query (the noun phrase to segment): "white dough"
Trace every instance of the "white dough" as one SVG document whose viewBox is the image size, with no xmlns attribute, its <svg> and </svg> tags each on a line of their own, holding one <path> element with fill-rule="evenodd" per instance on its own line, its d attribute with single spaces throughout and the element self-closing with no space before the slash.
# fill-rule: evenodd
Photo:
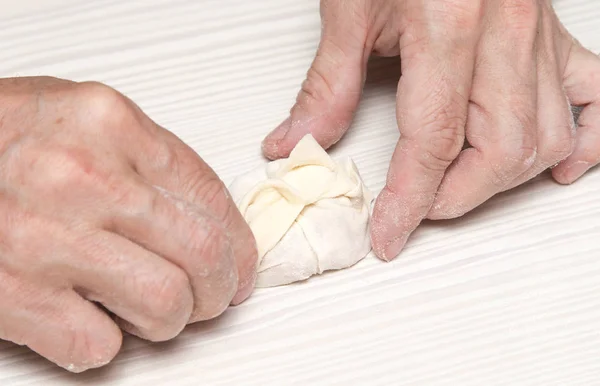
<svg viewBox="0 0 600 386">
<path fill-rule="evenodd" d="M 343 269 L 355 264 L 367 255 L 371 249 L 368 227 L 372 194 L 364 185 L 353 161 L 349 157 L 336 163 L 321 147 L 311 135 L 307 135 L 296 145 L 289 158 L 271 162 L 237 178 L 229 188 L 232 196 L 256 238 L 259 257 L 257 287 L 269 287 L 287 284 L 305 279 L 328 270 Z"/>
</svg>

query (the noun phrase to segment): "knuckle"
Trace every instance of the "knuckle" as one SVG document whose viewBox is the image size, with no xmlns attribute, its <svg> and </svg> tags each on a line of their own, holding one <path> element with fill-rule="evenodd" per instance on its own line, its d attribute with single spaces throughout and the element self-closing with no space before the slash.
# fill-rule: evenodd
<svg viewBox="0 0 600 386">
<path fill-rule="evenodd" d="M 507 142 L 496 159 L 502 160 L 491 167 L 495 171 L 499 181 L 505 183 L 526 171 L 530 168 L 536 159 L 537 151 L 536 146 L 527 146 L 521 141 L 514 142 Z"/>
<path fill-rule="evenodd" d="M 571 126 L 568 124 L 558 129 L 552 134 L 545 134 L 545 137 L 543 141 L 544 145 L 539 156 L 549 164 L 554 164 L 567 158 L 572 152 L 574 148 L 574 138 L 572 134 Z"/>
<path fill-rule="evenodd" d="M 445 169 L 458 155 L 462 148 L 464 140 L 464 136 L 454 128 L 448 127 L 438 131 L 423 142 L 423 147 L 425 151 L 425 163 L 431 165 L 432 167 Z"/>
<path fill-rule="evenodd" d="M 512 146 L 506 146 L 495 150 L 497 151 L 489 157 L 489 163 L 488 167 L 489 173 L 489 182 L 499 190 L 502 190 L 519 176 L 529 170 L 535 160 L 537 152 L 535 148 Z"/>
<path fill-rule="evenodd" d="M 175 148 L 173 144 L 169 141 L 160 140 L 156 140 L 153 144 L 153 160 L 155 167 L 159 170 L 164 170 L 174 174 L 178 176 L 180 160 L 179 152 Z"/>
<path fill-rule="evenodd" d="M 464 130 L 466 119 L 465 107 L 467 102 L 457 93 L 447 93 L 444 87 L 437 86 L 435 92 L 430 94 L 429 107 L 419 113 L 422 119 L 411 119 L 418 122 L 420 128 L 414 133 L 410 133 L 425 152 L 424 165 L 430 165 L 435 168 L 446 168 L 458 155 L 462 149 L 465 137 Z M 399 114 L 400 118 L 398 123 L 399 127 L 403 127 L 402 114 Z"/>
<path fill-rule="evenodd" d="M 184 176 L 184 180 L 183 185 L 184 191 L 197 199 L 202 201 L 206 206 L 211 208 L 216 213 L 222 213 L 229 205 L 229 196 L 225 185 L 217 176 L 212 173 L 207 173 L 198 169 L 192 176 Z"/>
<path fill-rule="evenodd" d="M 230 285 L 220 287 L 209 292 L 206 292 L 206 296 L 203 296 L 199 301 L 190 319 L 193 322 L 209 320 L 218 317 L 226 311 L 234 296 L 238 286 Z M 226 281 L 227 283 L 231 283 L 230 281 Z"/>
<path fill-rule="evenodd" d="M 191 197 L 193 202 L 201 202 L 205 208 L 210 208 L 210 214 L 223 223 L 223 226 L 227 226 L 232 221 L 235 208 L 231 201 L 226 185 L 214 173 L 205 171 L 197 168 L 192 175 L 188 175 L 182 176 L 181 182 L 182 190 L 186 196 Z"/>
<path fill-rule="evenodd" d="M 456 86 L 443 74 L 434 74 L 426 84 L 432 89 L 429 93 L 419 95 L 418 99 L 414 99 L 410 101 L 413 106 L 423 106 L 416 109 L 412 108 L 406 109 L 402 109 L 398 105 L 398 109 L 401 114 L 400 119 L 404 115 L 410 117 L 412 121 L 417 121 L 422 130 L 425 134 L 427 139 L 438 130 L 447 129 L 444 135 L 450 135 L 454 138 L 464 131 L 464 127 L 466 122 L 468 99 L 455 90 Z M 440 69 L 431 68 L 430 71 L 439 71 Z M 399 83 L 398 90 L 402 87 L 402 83 Z"/>
<path fill-rule="evenodd" d="M 513 141 L 507 141 L 501 152 L 502 152 L 501 156 L 504 161 L 505 169 L 510 173 L 521 173 L 528 169 L 533 163 L 537 154 L 537 149 L 535 145 L 529 145 L 520 137 Z"/>
<path fill-rule="evenodd" d="M 84 82 L 77 85 L 77 89 L 76 96 L 82 110 L 85 114 L 85 119 L 89 122 L 97 122 L 101 124 L 115 123 L 122 119 L 129 111 L 128 103 L 123 95 L 114 89 L 108 86 L 98 82 Z M 107 127 L 101 127 L 104 129 Z"/>
<path fill-rule="evenodd" d="M 192 256 L 198 256 L 196 265 L 190 268 L 194 272 L 193 283 L 197 296 L 201 298 L 196 302 L 192 320 L 194 321 L 211 319 L 221 314 L 227 307 L 233 298 L 237 290 L 238 274 L 233 256 L 233 252 L 227 234 L 221 226 L 215 225 L 209 226 L 209 230 L 203 230 L 204 235 L 195 239 L 199 241 L 193 242 Z"/>
<path fill-rule="evenodd" d="M 445 104 L 437 104 L 436 109 L 426 112 L 426 119 L 421 125 L 422 128 L 415 134 L 415 138 L 424 152 L 423 158 L 421 162 L 424 166 L 438 170 L 447 168 L 450 163 L 456 158 L 462 149 L 465 137 L 464 132 L 465 119 L 461 116 L 456 114 L 458 106 L 443 103 Z"/>
<path fill-rule="evenodd" d="M 235 294 L 237 287 L 234 282 L 228 280 L 223 283 L 230 283 L 230 285 L 221 285 L 220 288 L 213 289 L 209 292 L 205 292 L 205 296 L 202 296 L 195 308 L 190 319 L 193 322 L 203 321 L 213 319 L 219 316 L 225 312 L 229 306 Z"/>
<path fill-rule="evenodd" d="M 326 74 L 323 64 L 322 54 L 318 53 L 316 58 L 313 64 L 308 71 L 305 81 L 302 83 L 300 92 L 297 98 L 297 104 L 309 110 L 318 108 L 323 104 L 327 104 L 334 99 L 334 91 L 332 85 Z"/>
<path fill-rule="evenodd" d="M 537 120 L 535 112 L 529 109 L 523 108 L 513 110 L 512 121 L 509 126 L 504 127 L 507 134 L 501 137 L 497 149 L 498 151 L 497 158 L 503 161 L 501 162 L 510 177 L 517 173 L 521 173 L 528 169 L 533 163 L 537 155 L 537 137 L 536 132 Z"/>
<path fill-rule="evenodd" d="M 209 166 L 198 160 L 198 157 L 194 154 L 184 145 L 175 145 L 163 142 L 157 145 L 155 160 L 158 164 L 157 167 L 162 170 L 167 170 L 174 176 L 178 189 L 183 197 L 189 198 L 192 202 L 199 203 L 201 202 L 204 207 L 210 208 L 210 212 L 218 218 L 223 219 L 228 215 L 229 208 L 231 205 L 228 191 L 225 185 Z"/>
<path fill-rule="evenodd" d="M 166 330 L 173 331 L 177 334 L 183 327 L 187 321 L 191 312 L 191 296 L 189 283 L 186 274 L 179 270 L 172 270 L 171 272 L 165 273 L 158 279 L 151 281 L 143 291 L 152 320 L 148 330 L 156 334 L 157 332 Z"/>
<path fill-rule="evenodd" d="M 508 136 L 502 137 L 499 143 L 497 143 L 491 152 L 489 168 L 491 172 L 491 183 L 498 188 L 503 188 L 518 176 L 530 169 L 537 157 L 537 148 L 535 136 L 526 131 L 518 130 Z"/>
</svg>

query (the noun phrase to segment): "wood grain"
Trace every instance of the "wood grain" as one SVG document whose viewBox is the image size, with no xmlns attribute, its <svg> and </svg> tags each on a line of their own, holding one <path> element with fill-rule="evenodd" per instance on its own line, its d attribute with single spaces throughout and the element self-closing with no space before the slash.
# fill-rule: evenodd
<svg viewBox="0 0 600 386">
<path fill-rule="evenodd" d="M 173 343 L 151 344 L 127 337 L 122 352 L 110 367 L 75 376 L 58 369 L 24 348 L 0 341 L 0 385 L 303 385 L 307 384 L 434 385 L 600 385 L 600 171 L 594 170 L 573 186 L 562 188 L 544 176 L 520 188 L 499 196 L 460 220 L 426 223 L 415 233 L 400 260 L 385 265 L 371 256 L 350 270 L 328 274 L 288 287 L 260 290 L 247 302 L 214 321 L 189 327 Z M 105 82 L 130 96 L 153 118 L 192 145 L 227 183 L 242 170 L 261 162 L 260 139 L 286 115 L 313 56 L 320 32 L 317 0 L 233 0 L 61 1 L 1 0 L 4 12 L 0 17 L 0 76 L 49 74 L 76 80 L 94 79 Z M 333 155 L 352 154 L 371 189 L 381 189 L 397 133 L 394 115 L 396 64 L 392 59 L 372 62 L 379 74 L 369 79 L 357 119 L 348 136 L 333 150 Z M 584 45 L 598 52 L 600 48 L 600 9 L 596 0 L 565 0 L 555 3 L 563 22 Z"/>
</svg>

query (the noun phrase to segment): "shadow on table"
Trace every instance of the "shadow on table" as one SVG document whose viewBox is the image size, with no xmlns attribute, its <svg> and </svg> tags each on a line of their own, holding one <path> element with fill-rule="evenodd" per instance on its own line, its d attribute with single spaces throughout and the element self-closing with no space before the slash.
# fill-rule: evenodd
<svg viewBox="0 0 600 386">
<path fill-rule="evenodd" d="M 380 57 L 372 57 L 369 61 L 367 67 L 367 76 L 356 115 L 360 114 L 365 100 L 371 98 L 376 95 L 387 95 L 391 97 L 395 96 L 400 75 L 400 62 L 399 57 L 386 58 Z M 348 135 L 344 136 L 338 143 L 339 144 L 343 143 L 348 136 L 352 136 L 352 132 Z M 336 148 L 337 144 L 329 149 L 333 150 Z M 352 124 L 350 130 L 352 131 Z"/>
<path fill-rule="evenodd" d="M 386 87 L 390 87 L 395 90 L 401 74 L 400 57 L 372 57 L 369 61 L 367 68 L 367 77 L 365 85 L 365 91 L 369 91 L 371 88 Z"/>
</svg>

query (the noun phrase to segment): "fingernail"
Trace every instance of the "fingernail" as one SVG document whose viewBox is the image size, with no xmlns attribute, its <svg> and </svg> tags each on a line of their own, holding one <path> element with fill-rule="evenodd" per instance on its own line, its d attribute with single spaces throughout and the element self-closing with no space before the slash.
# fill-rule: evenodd
<svg viewBox="0 0 600 386">
<path fill-rule="evenodd" d="M 235 306 L 240 304 L 246 300 L 250 296 L 254 289 L 257 275 L 257 271 L 253 271 L 249 278 L 244 281 L 239 288 L 238 291 L 230 303 Z"/>
<path fill-rule="evenodd" d="M 590 164 L 584 161 L 578 161 L 572 165 L 567 168 L 563 175 L 565 177 L 569 184 L 580 178 L 591 166 Z"/>
<path fill-rule="evenodd" d="M 283 139 L 291 127 L 291 121 L 292 123 L 291 117 L 288 117 L 267 136 L 267 140 L 270 141 L 274 142 L 278 142 Z"/>
<path fill-rule="evenodd" d="M 266 156 L 270 158 L 278 156 L 279 144 L 285 136 L 291 127 L 291 117 L 288 117 L 278 126 L 270 133 L 267 136 L 262 143 L 262 148 L 263 152 Z"/>
<path fill-rule="evenodd" d="M 297 118 L 300 114 L 296 113 L 285 120 L 274 130 L 269 134 L 263 142 L 263 151 L 268 158 L 275 158 L 284 157 L 289 155 L 293 148 L 303 137 L 312 132 L 309 128 L 313 120 L 310 118 L 304 116 Z"/>
<path fill-rule="evenodd" d="M 406 237 L 396 237 L 386 245 L 384 249 L 384 253 L 382 257 L 383 260 L 389 262 L 396 258 L 399 254 L 403 248 L 406 242 Z"/>
</svg>

